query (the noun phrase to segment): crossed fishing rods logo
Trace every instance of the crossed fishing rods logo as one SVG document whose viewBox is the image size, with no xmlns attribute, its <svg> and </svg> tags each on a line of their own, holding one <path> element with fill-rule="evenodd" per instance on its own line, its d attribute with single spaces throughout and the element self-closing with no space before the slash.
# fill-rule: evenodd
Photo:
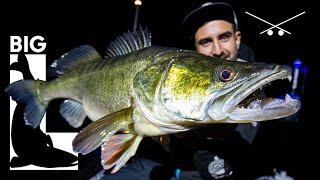
<svg viewBox="0 0 320 180">
<path fill-rule="evenodd" d="M 278 29 L 278 34 L 279 36 L 283 36 L 285 33 L 290 34 L 292 33 L 280 27 L 279 26 L 300 16 L 306 13 L 305 11 L 302 12 L 294 16 L 279 23 L 275 25 L 266 20 L 261 18 L 262 17 L 258 17 L 258 16 L 246 11 L 245 13 L 265 23 L 271 26 L 271 27 L 267 29 L 260 32 L 260 34 L 262 34 L 266 33 L 270 36 L 274 35 L 273 34 L 273 29 L 276 28 Z"/>
<path fill-rule="evenodd" d="M 40 127 L 34 128 L 26 124 L 24 120 L 24 104 L 18 104 L 10 98 L 10 163 L 9 161 L 10 170 L 77 170 L 78 168 L 77 162 L 78 160 L 77 154 L 72 151 L 72 140 L 76 135 L 76 133 L 46 133 L 46 115 L 43 119 Z M 46 55 L 44 52 L 47 45 L 43 36 L 38 35 L 34 36 L 10 36 L 10 83 L 24 79 L 32 80 L 36 79 L 44 81 L 46 80 Z"/>
</svg>

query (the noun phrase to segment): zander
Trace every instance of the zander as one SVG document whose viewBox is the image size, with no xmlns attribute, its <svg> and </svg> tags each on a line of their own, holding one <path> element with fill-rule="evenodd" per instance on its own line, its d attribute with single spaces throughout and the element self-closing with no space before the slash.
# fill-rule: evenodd
<svg viewBox="0 0 320 180">
<path fill-rule="evenodd" d="M 74 127 L 81 126 L 86 116 L 94 121 L 81 131 L 73 141 L 74 151 L 86 154 L 101 146 L 102 165 L 107 169 L 114 167 L 112 173 L 117 172 L 135 153 L 143 137 L 150 136 L 158 136 L 185 131 L 212 123 L 245 123 L 282 118 L 296 113 L 300 107 L 300 101 L 291 98 L 287 95 L 284 100 L 271 98 L 251 98 L 259 89 L 273 81 L 280 79 L 291 79 L 291 71 L 290 67 L 272 64 L 229 61 L 205 56 L 194 51 L 184 50 L 173 48 L 150 46 L 150 33 L 141 30 L 120 36 L 110 44 L 106 58 L 102 58 L 96 50 L 90 46 L 86 45 L 74 49 L 57 60 L 51 66 L 60 77 L 48 82 L 27 80 L 18 81 L 10 84 L 6 91 L 15 101 L 26 104 L 25 115 L 25 121 L 34 128 L 38 126 L 50 101 L 59 98 L 68 99 L 61 105 L 60 114 Z"/>
</svg>

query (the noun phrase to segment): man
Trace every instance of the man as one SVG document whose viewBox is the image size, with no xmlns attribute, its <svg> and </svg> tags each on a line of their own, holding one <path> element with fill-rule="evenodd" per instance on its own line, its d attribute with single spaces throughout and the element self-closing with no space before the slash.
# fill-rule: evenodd
<svg viewBox="0 0 320 180">
<path fill-rule="evenodd" d="M 229 125 L 216 125 L 196 130 L 191 133 L 187 134 L 185 138 L 191 138 L 192 142 L 190 146 L 194 148 L 191 152 L 193 152 L 193 164 L 203 178 L 216 178 L 216 179 L 228 177 L 234 172 L 237 173 L 234 177 L 247 176 L 251 164 L 247 158 L 249 151 L 249 144 L 251 144 L 257 132 L 258 124 L 253 124 Z M 238 23 L 236 15 L 233 9 L 229 4 L 222 2 L 205 2 L 188 13 L 183 20 L 182 25 L 187 37 L 193 42 L 197 51 L 208 56 L 220 58 L 233 61 L 254 61 L 254 56 L 250 48 L 241 43 L 241 33 L 238 28 Z M 181 154 L 181 150 L 177 147 L 176 152 Z M 182 154 L 180 159 L 185 159 Z M 187 172 L 182 170 L 182 174 Z M 182 163 L 175 166 L 181 166 Z M 187 140 L 181 140 L 188 142 Z"/>
<path fill-rule="evenodd" d="M 238 56 L 246 56 L 244 58 L 249 58 L 248 61 L 253 61 L 254 57 L 252 51 L 246 46 L 241 43 L 241 33 L 238 28 L 238 23 L 236 15 L 232 8 L 229 4 L 222 2 L 206 2 L 197 7 L 188 14 L 185 17 L 182 23 L 186 35 L 190 39 L 194 41 L 195 48 L 198 52 L 209 56 L 223 58 L 227 60 L 236 60 L 241 61 Z"/>
</svg>

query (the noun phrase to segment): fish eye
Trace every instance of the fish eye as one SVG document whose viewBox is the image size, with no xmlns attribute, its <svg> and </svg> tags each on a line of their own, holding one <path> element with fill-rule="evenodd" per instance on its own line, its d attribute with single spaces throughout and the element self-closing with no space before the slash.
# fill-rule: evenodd
<svg viewBox="0 0 320 180">
<path fill-rule="evenodd" d="M 227 68 L 224 68 L 220 71 L 219 76 L 219 80 L 223 82 L 226 82 L 231 80 L 232 78 L 232 72 L 231 70 Z"/>
</svg>

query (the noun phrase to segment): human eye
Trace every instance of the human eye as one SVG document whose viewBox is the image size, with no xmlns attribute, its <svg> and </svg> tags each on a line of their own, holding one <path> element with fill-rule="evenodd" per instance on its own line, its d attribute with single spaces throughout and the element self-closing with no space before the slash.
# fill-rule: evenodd
<svg viewBox="0 0 320 180">
<path fill-rule="evenodd" d="M 219 37 L 219 39 L 223 42 L 227 42 L 230 38 L 232 34 L 227 32 L 228 33 L 221 34 Z"/>
<path fill-rule="evenodd" d="M 212 41 L 212 39 L 210 38 L 204 38 L 206 39 L 201 39 L 198 43 L 199 45 L 203 46 L 207 47 L 205 46 L 209 46 L 209 45 Z"/>
</svg>

